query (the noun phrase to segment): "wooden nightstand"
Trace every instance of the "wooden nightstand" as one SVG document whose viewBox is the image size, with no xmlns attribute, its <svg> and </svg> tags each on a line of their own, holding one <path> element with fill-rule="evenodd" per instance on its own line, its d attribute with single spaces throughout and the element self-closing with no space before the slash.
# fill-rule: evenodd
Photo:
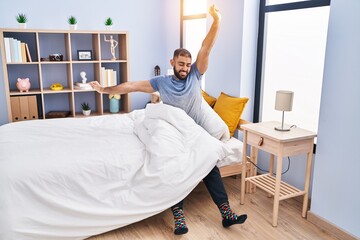
<svg viewBox="0 0 360 240">
<path fill-rule="evenodd" d="M 257 164 L 257 159 L 258 149 L 265 151 L 270 153 L 270 162 L 269 173 L 245 178 L 246 170 L 244 166 L 242 173 L 241 188 L 241 194 L 240 203 L 244 205 L 245 195 L 245 181 L 247 181 L 262 189 L 273 196 L 274 196 L 273 217 L 272 226 L 277 226 L 278 213 L 279 207 L 279 201 L 289 198 L 304 195 L 302 214 L 305 218 L 308 206 L 308 194 L 310 179 L 312 161 L 314 138 L 316 137 L 316 133 L 299 128 L 293 128 L 288 132 L 283 132 L 277 131 L 273 128 L 280 126 L 281 122 L 264 122 L 262 123 L 247 124 L 242 126 L 244 130 L 243 159 L 246 159 L 247 149 L 247 144 L 253 148 L 250 154 L 250 159 Z M 281 182 L 282 163 L 283 157 L 298 155 L 300 154 L 307 154 L 307 163 L 304 190 L 300 190 L 282 181 Z M 277 156 L 276 176 L 273 176 L 274 162 L 274 156 Z"/>
</svg>

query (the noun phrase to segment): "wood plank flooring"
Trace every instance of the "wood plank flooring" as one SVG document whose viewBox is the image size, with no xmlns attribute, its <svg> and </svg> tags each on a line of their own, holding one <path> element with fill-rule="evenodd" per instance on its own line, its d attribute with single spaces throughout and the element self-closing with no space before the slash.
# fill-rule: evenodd
<svg viewBox="0 0 360 240">
<path fill-rule="evenodd" d="M 266 193 L 258 188 L 256 193 L 250 194 L 246 194 L 246 201 L 244 205 L 240 205 L 240 178 L 227 177 L 223 179 L 228 194 L 231 207 L 238 215 L 245 213 L 249 216 L 247 220 L 243 225 L 234 225 L 226 229 L 221 226 L 221 216 L 219 211 L 213 202 L 203 183 L 200 183 L 186 199 L 184 205 L 186 220 L 189 230 L 187 234 L 179 236 L 173 234 L 174 227 L 173 218 L 171 211 L 167 210 L 157 215 L 136 223 L 105 233 L 90 238 L 87 240 L 127 240 L 131 239 L 156 240 L 181 239 L 203 239 L 230 240 L 234 239 L 269 240 L 308 240 L 338 240 L 336 238 L 323 231 L 305 219 L 301 217 L 302 204 L 294 199 L 285 200 L 280 202 L 279 218 L 277 227 L 272 227 L 272 213 L 273 199 L 267 197 Z"/>
</svg>

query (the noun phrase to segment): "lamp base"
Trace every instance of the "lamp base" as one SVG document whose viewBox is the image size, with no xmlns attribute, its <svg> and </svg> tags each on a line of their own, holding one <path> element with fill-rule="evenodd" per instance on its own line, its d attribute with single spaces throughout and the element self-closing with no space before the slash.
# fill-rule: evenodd
<svg viewBox="0 0 360 240">
<path fill-rule="evenodd" d="M 282 132 L 289 131 L 290 131 L 290 128 L 276 127 L 273 128 L 278 131 L 284 131 Z"/>
</svg>

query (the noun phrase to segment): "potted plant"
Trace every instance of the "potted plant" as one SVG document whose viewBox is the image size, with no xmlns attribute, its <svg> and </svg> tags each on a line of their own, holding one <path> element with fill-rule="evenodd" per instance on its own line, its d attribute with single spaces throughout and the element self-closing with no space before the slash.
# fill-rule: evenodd
<svg viewBox="0 0 360 240">
<path fill-rule="evenodd" d="M 16 16 L 16 19 L 19 24 L 19 27 L 22 28 L 26 28 L 26 24 L 28 20 L 26 14 L 20 13 Z"/>
<path fill-rule="evenodd" d="M 108 17 L 105 21 L 104 23 L 106 27 L 107 30 L 111 30 L 112 29 L 113 21 L 111 17 Z"/>
<path fill-rule="evenodd" d="M 109 95 L 110 103 L 110 112 L 113 113 L 118 113 L 119 111 L 119 101 L 121 97 L 120 94 L 111 94 Z"/>
<path fill-rule="evenodd" d="M 85 116 L 89 116 L 91 112 L 91 109 L 88 103 L 87 102 L 83 102 L 81 105 L 83 114 Z"/>
<path fill-rule="evenodd" d="M 71 16 L 68 18 L 68 22 L 71 30 L 76 30 L 77 28 L 77 20 L 75 16 Z"/>
</svg>

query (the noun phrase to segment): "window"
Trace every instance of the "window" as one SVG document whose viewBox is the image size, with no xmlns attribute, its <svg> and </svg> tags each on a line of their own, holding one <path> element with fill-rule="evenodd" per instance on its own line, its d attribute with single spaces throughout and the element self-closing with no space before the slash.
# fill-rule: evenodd
<svg viewBox="0 0 360 240">
<path fill-rule="evenodd" d="M 195 60 L 197 53 L 201 46 L 202 41 L 206 35 L 206 18 L 207 4 L 207 0 L 182 0 L 181 3 L 182 4 L 181 25 L 180 43 L 181 47 L 188 49 L 191 53 L 193 57 L 193 60 Z"/>
<path fill-rule="evenodd" d="M 276 90 L 290 90 L 294 92 L 294 98 L 292 111 L 285 113 L 285 122 L 294 125 L 317 132 L 319 115 L 325 53 L 330 1 L 319 0 L 309 1 L 299 1 L 295 3 L 291 3 L 276 5 L 265 5 L 265 0 L 261 0 L 260 13 L 262 20 L 262 25 L 260 22 L 258 49 L 258 61 L 255 92 L 255 101 L 254 122 L 275 120 L 281 121 L 281 112 L 274 110 Z M 268 2 L 290 2 L 285 0 L 268 0 Z"/>
<path fill-rule="evenodd" d="M 201 46 L 202 42 L 206 35 L 206 20 L 207 4 L 207 0 L 181 0 L 181 22 L 180 47 L 185 48 L 191 52 L 192 58 L 193 63 L 196 59 L 197 54 Z M 202 88 L 205 89 L 205 76 L 203 76 L 202 81 Z"/>
</svg>

